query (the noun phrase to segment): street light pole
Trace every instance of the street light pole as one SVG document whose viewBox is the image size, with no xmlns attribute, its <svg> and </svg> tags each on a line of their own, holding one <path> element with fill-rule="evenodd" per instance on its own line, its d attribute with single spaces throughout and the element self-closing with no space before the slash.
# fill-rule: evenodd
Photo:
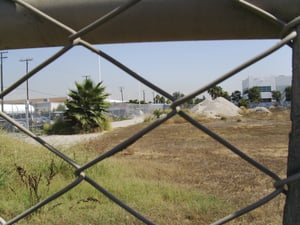
<svg viewBox="0 0 300 225">
<path fill-rule="evenodd" d="M 29 129 L 29 83 L 27 78 L 26 83 L 26 102 L 25 106 L 26 114 L 26 128 Z M 20 62 L 25 62 L 26 64 L 26 74 L 28 74 L 28 72 L 29 62 L 33 60 L 32 58 L 27 58 L 25 59 L 21 59 Z"/>
<path fill-rule="evenodd" d="M 121 97 L 122 103 L 124 100 L 123 93 L 124 87 L 120 87 Z"/>
<path fill-rule="evenodd" d="M 2 52 L 4 51 L 0 52 L 0 59 L 1 67 L 0 65 L 1 69 L 0 67 L 1 83 L 1 93 L 2 93 L 4 89 L 3 85 L 4 87 L 3 76 L 3 59 L 8 58 L 3 55 L 9 52 L 6 52 L 8 51 Z M 1 111 L 4 112 L 4 97 L 1 97 Z"/>
</svg>

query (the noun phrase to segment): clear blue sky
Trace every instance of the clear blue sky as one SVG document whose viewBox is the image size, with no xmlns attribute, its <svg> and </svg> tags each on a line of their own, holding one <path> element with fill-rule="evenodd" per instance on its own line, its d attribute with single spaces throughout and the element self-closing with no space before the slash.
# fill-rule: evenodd
<svg viewBox="0 0 300 225">
<path fill-rule="evenodd" d="M 199 88 L 234 68 L 277 42 L 279 40 L 257 40 L 253 41 L 201 41 L 179 42 L 147 43 L 103 45 L 97 45 L 98 48 L 109 54 L 138 73 L 170 93 L 177 91 L 187 94 Z M 120 88 L 122 86 L 125 100 L 141 98 L 143 90 L 148 101 L 152 100 L 153 91 L 146 87 L 103 59 L 99 61 L 99 57 L 83 47 L 77 46 L 29 80 L 29 92 L 30 98 L 42 98 L 66 96 L 69 89 L 74 89 L 74 82 L 83 80 L 86 74 L 97 83 L 101 78 L 111 99 L 121 99 Z M 241 90 L 241 82 L 249 76 L 260 77 L 266 77 L 274 75 L 291 75 L 291 49 L 287 45 L 277 52 L 237 74 L 229 80 L 220 84 L 230 95 L 233 90 Z M 4 61 L 4 87 L 6 88 L 25 73 L 25 62 L 20 62 L 20 59 L 30 58 L 34 59 L 29 64 L 29 71 L 56 52 L 60 48 L 53 48 L 9 50 Z M 25 99 L 26 93 L 25 83 L 9 95 L 5 99 Z"/>
</svg>

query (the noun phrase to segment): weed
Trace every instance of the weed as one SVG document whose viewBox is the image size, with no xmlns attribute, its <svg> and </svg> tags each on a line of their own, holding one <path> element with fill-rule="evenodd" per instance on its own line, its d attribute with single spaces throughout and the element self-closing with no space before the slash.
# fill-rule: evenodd
<svg viewBox="0 0 300 225">
<path fill-rule="evenodd" d="M 37 203 L 40 200 L 41 196 L 40 196 L 38 191 L 40 182 L 41 180 L 41 173 L 37 174 L 39 175 L 32 174 L 28 174 L 26 170 L 22 167 L 17 165 L 15 165 L 16 170 L 22 183 L 24 184 L 26 188 L 29 192 L 29 196 L 31 204 Z"/>
<path fill-rule="evenodd" d="M 46 174 L 42 174 L 41 172 L 35 172 L 37 173 L 32 172 L 30 173 L 23 167 L 15 164 L 15 168 L 20 179 L 20 180 L 25 186 L 29 194 L 29 200 L 31 204 L 34 204 L 40 201 L 41 198 L 40 187 L 43 182 L 41 181 L 45 180 L 47 189 L 49 192 L 49 187 L 55 175 L 56 175 L 55 166 L 54 160 L 52 159 L 50 164 L 47 169 L 48 170 Z"/>
<path fill-rule="evenodd" d="M 153 114 L 156 118 L 160 118 L 160 116 L 164 114 L 164 111 L 160 109 L 155 109 L 157 110 L 154 110 Z"/>
</svg>

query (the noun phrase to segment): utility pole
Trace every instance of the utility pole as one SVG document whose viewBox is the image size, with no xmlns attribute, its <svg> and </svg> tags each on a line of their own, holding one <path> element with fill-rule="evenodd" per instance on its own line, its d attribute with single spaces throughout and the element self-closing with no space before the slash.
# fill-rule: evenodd
<svg viewBox="0 0 300 225">
<path fill-rule="evenodd" d="M 3 74 L 3 59 L 9 58 L 3 55 L 9 53 L 6 51 L 4 51 L 0 52 L 0 53 L 0 59 L 1 67 L 0 65 L 1 69 L 0 67 L 1 83 L 1 92 L 2 94 L 4 89 Z M 4 112 L 4 97 L 1 97 L 1 111 Z"/>
<path fill-rule="evenodd" d="M 143 90 L 143 102 L 146 103 L 145 94 L 145 90 Z"/>
<path fill-rule="evenodd" d="M 26 128 L 29 129 L 29 89 L 28 78 L 26 81 L 26 102 L 25 106 L 26 114 Z M 28 70 L 29 62 L 33 60 L 32 58 L 27 58 L 25 59 L 21 59 L 20 62 L 25 62 L 26 68 L 26 74 L 28 74 Z"/>
<path fill-rule="evenodd" d="M 121 97 L 122 103 L 124 100 L 123 95 L 123 91 L 124 87 L 120 87 Z"/>
<path fill-rule="evenodd" d="M 87 79 L 90 78 L 90 75 L 85 75 L 81 77 L 85 78 L 85 80 L 89 80 Z"/>
</svg>

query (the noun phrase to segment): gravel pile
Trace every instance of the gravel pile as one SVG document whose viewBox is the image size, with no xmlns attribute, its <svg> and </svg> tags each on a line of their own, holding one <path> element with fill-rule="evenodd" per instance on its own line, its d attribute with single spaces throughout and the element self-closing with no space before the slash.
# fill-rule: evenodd
<svg viewBox="0 0 300 225">
<path fill-rule="evenodd" d="M 229 101 L 222 97 L 217 98 L 213 100 L 209 99 L 206 99 L 192 108 L 191 111 L 197 114 L 205 116 L 209 118 L 231 117 L 239 116 L 240 108 L 235 105 Z"/>
</svg>

